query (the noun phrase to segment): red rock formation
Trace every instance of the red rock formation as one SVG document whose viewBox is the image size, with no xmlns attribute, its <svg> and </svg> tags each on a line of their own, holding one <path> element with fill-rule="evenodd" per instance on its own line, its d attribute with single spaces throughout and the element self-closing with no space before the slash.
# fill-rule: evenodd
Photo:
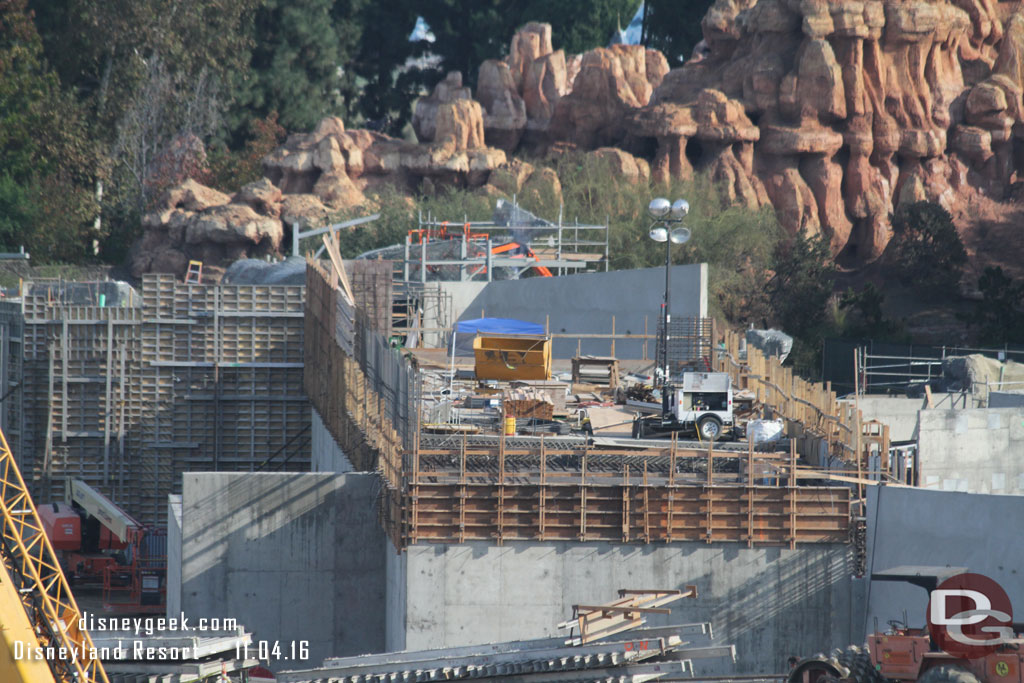
<svg viewBox="0 0 1024 683">
<path fill-rule="evenodd" d="M 986 0 L 717 0 L 702 22 L 709 55 L 666 74 L 647 106 L 632 114 L 632 134 L 658 140 L 654 177 L 687 177 L 692 170 L 683 155 L 691 139 L 703 141 L 693 116 L 697 104 L 711 88 L 742 108 L 743 118 L 756 125 L 752 164 L 721 161 L 722 154 L 744 159 L 734 145 L 701 146 L 700 165 L 733 169 L 730 174 L 714 169 L 736 188 L 738 177 L 746 173 L 755 197 L 761 184 L 787 231 L 822 232 L 836 254 L 844 250 L 858 262 L 879 257 L 890 236 L 889 217 L 902 200 L 925 199 L 939 202 L 956 215 L 964 212 L 974 191 L 1000 195 L 1014 179 L 1013 140 L 1024 111 L 1024 17 L 1014 5 Z M 1004 26 L 1001 15 L 1015 11 Z"/>
</svg>

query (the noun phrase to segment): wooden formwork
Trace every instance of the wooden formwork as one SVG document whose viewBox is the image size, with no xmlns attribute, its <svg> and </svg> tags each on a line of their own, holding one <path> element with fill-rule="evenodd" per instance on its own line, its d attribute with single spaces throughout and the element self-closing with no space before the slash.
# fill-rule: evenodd
<svg viewBox="0 0 1024 683">
<path fill-rule="evenodd" d="M 161 523 L 166 514 L 167 494 L 180 491 L 180 473 L 187 471 L 252 471 L 270 460 L 272 468 L 288 457 L 287 469 L 308 469 L 309 453 L 301 437 L 309 428 L 309 408 L 302 389 L 303 329 L 303 288 L 274 286 L 208 286 L 178 283 L 171 276 L 145 276 L 141 294 L 119 306 L 70 304 L 44 287 L 41 295 L 26 294 L 21 302 L 25 323 L 25 387 L 26 439 L 22 449 L 30 462 L 36 498 L 43 501 L 62 499 L 65 478 L 77 477 L 103 491 L 145 523 Z"/>
<path fill-rule="evenodd" d="M 796 376 L 790 368 L 782 366 L 777 357 L 769 357 L 751 344 L 746 346 L 746 359 L 741 361 L 739 350 L 743 333 L 726 329 L 724 333 L 724 347 L 715 353 L 715 368 L 730 373 L 736 386 L 741 389 L 749 389 L 755 393 L 759 402 L 770 408 L 773 413 L 797 425 L 805 433 L 825 440 L 830 455 L 849 464 L 851 474 L 856 473 L 856 500 L 864 501 L 864 480 L 867 474 L 866 467 L 872 454 L 876 454 L 880 443 L 888 448 L 887 435 L 883 435 L 872 425 L 864 423 L 859 410 L 852 404 L 839 402 L 829 383 L 814 383 Z M 887 453 L 880 460 L 883 468 L 875 476 L 885 479 L 891 478 Z"/>
<path fill-rule="evenodd" d="M 589 446 L 546 446 L 543 439 L 529 446 L 506 447 L 505 437 L 494 443 L 470 443 L 464 433 L 457 447 L 421 444 L 413 392 L 405 394 L 395 388 L 397 373 L 383 380 L 381 375 L 410 369 L 405 359 L 376 345 L 381 338 L 361 312 L 346 313 L 339 287 L 339 273 L 312 260 L 307 261 L 306 391 L 333 436 L 358 470 L 381 472 L 385 483 L 380 510 L 386 530 L 397 548 L 419 542 L 511 541 L 515 540 L 636 542 L 696 541 L 795 546 L 802 543 L 844 543 L 850 540 L 851 496 L 849 487 L 797 486 L 797 479 L 820 476 L 798 469 L 795 449 L 788 453 L 720 452 L 677 449 L 675 439 L 663 449 L 619 450 Z M 354 325 L 355 343 L 342 339 L 348 325 Z M 716 363 L 715 350 L 709 350 L 708 363 Z"/>
<path fill-rule="evenodd" d="M 408 436 L 399 430 L 408 424 L 412 397 L 395 392 L 396 385 L 408 384 L 408 375 L 403 379 L 395 374 L 409 371 L 400 356 L 388 350 L 385 338 L 371 328 L 371 324 L 360 312 L 356 312 L 356 342 L 354 355 L 348 356 L 337 341 L 337 309 L 338 283 L 336 272 L 327 272 L 318 262 L 309 260 L 307 270 L 307 307 L 305 321 L 305 335 L 308 361 L 305 373 L 306 392 L 338 445 L 357 469 L 365 471 L 380 470 L 389 486 L 398 486 Z"/>
<path fill-rule="evenodd" d="M 598 483 L 514 485 L 492 483 L 438 484 L 410 483 L 409 512 L 406 540 L 410 543 L 424 542 L 507 541 L 519 540 L 636 542 L 641 543 L 682 541 L 739 542 L 754 545 L 787 545 L 792 547 L 799 543 L 844 543 L 849 541 L 850 489 L 839 487 L 753 487 L 741 485 L 619 485 Z"/>
</svg>

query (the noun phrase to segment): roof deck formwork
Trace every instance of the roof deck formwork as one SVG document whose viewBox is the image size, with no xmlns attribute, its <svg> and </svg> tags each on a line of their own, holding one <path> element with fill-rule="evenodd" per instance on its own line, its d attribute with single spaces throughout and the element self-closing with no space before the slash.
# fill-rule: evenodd
<svg viewBox="0 0 1024 683">
<path fill-rule="evenodd" d="M 422 384 L 413 358 L 392 347 L 345 291 L 345 273 L 312 260 L 307 262 L 306 347 L 305 390 L 330 433 L 357 470 L 380 472 L 384 483 L 381 499 L 381 520 L 396 549 L 417 543 L 458 543 L 472 540 L 607 541 L 630 543 L 694 541 L 793 546 L 803 543 L 841 543 L 850 541 L 852 492 L 846 485 L 804 486 L 799 481 L 822 476 L 797 465 L 795 446 L 784 452 L 756 452 L 750 446 L 693 448 L 670 442 L 658 448 L 629 448 L 597 445 L 579 437 L 479 437 L 424 434 L 418 393 Z"/>
</svg>

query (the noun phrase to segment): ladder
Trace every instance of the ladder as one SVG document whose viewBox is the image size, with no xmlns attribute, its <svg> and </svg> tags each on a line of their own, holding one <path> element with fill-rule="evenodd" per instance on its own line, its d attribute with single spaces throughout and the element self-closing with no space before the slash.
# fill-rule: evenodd
<svg viewBox="0 0 1024 683">
<path fill-rule="evenodd" d="M 188 266 L 184 281 L 187 284 L 201 284 L 202 270 L 203 265 L 202 261 L 194 260 L 190 260 Z"/>
<path fill-rule="evenodd" d="M 21 617 L 26 617 L 35 635 L 25 646 L 65 648 L 65 652 L 77 654 L 66 659 L 48 661 L 52 680 L 62 683 L 109 683 L 99 659 L 91 659 L 87 653 L 94 648 L 91 638 L 85 629 L 80 628 L 82 616 L 63 573 L 4 435 L 0 430 L 0 519 L 2 538 L 0 546 L 1 579 L 7 581 L 0 591 L 0 619 L 6 626 L 0 630 L 0 644 L 13 653 L 13 640 L 25 632 L 25 621 Z M 51 679 L 20 667 L 26 663 L 0 657 L 0 677 L 6 683 L 40 683 Z M 15 600 L 12 589 L 16 589 L 19 600 Z M 24 611 L 20 614 L 13 609 L 14 605 Z"/>
</svg>

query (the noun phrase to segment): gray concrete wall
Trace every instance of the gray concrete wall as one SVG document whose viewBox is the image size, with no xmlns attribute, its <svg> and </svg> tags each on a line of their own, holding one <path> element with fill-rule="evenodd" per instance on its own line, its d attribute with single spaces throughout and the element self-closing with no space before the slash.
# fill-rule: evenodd
<svg viewBox="0 0 1024 683">
<path fill-rule="evenodd" d="M 878 420 L 890 426 L 890 441 L 909 441 L 915 439 L 918 422 L 918 411 L 924 407 L 924 399 L 915 398 L 865 395 L 860 397 L 857 403 L 862 413 L 864 420 Z M 853 403 L 853 399 L 848 399 L 843 402 Z"/>
<path fill-rule="evenodd" d="M 988 407 L 993 408 L 1020 407 L 1024 407 L 1024 391 L 991 391 L 989 394 L 989 402 Z"/>
<path fill-rule="evenodd" d="M 377 495 L 380 479 L 374 474 L 184 473 L 182 511 L 182 608 L 189 617 L 234 617 L 252 633 L 254 640 L 282 641 L 309 640 L 310 661 L 317 662 L 329 657 L 381 651 L 384 647 L 385 537 L 377 521 Z M 281 662 L 277 669 L 295 668 L 295 663 Z"/>
<path fill-rule="evenodd" d="M 503 546 L 475 543 L 456 546 L 413 545 L 406 551 L 404 611 L 399 611 L 400 603 L 389 605 L 388 635 L 398 631 L 397 619 L 405 622 L 405 647 L 412 649 L 455 646 L 493 641 L 559 635 L 556 624 L 571 617 L 573 604 L 598 604 L 616 599 L 618 588 L 682 588 L 695 583 L 700 597 L 675 604 L 671 616 L 652 615 L 650 625 L 712 621 L 717 642 L 737 645 L 738 664 L 708 659 L 696 662 L 699 674 L 768 673 L 783 671 L 789 654 L 808 654 L 851 643 L 851 629 L 860 629 L 860 619 L 851 620 L 861 596 L 852 579 L 851 551 L 848 545 L 807 545 L 794 550 L 775 548 L 751 549 L 735 544 L 616 545 L 600 543 L 510 543 Z"/>
<path fill-rule="evenodd" d="M 385 649 L 389 651 L 398 651 L 406 649 L 406 631 L 407 585 L 406 577 L 407 569 L 407 553 L 400 553 L 389 547 L 386 552 L 385 566 L 386 574 L 386 616 Z"/>
<path fill-rule="evenodd" d="M 181 593 L 182 545 L 181 512 L 182 503 L 180 495 L 172 494 L 168 496 L 167 558 L 166 593 L 166 615 L 170 618 L 181 613 Z"/>
<path fill-rule="evenodd" d="M 318 472 L 345 473 L 354 471 L 353 465 L 345 455 L 327 429 L 317 411 L 311 407 L 311 471 Z"/>
<path fill-rule="evenodd" d="M 1011 494 L 1024 494 L 1024 415 L 1024 408 L 982 409 L 981 408 L 952 410 L 924 410 L 920 412 L 918 444 L 922 484 L 925 488 L 976 493 Z"/>
<path fill-rule="evenodd" d="M 444 290 L 452 293 L 455 318 L 459 320 L 475 319 L 482 316 L 513 318 L 543 324 L 549 319 L 550 333 L 587 333 L 610 334 L 614 315 L 617 333 L 643 334 L 646 315 L 649 335 L 656 335 L 664 292 L 664 268 L 643 269 L 570 275 L 551 278 L 535 277 L 522 280 L 481 283 L 443 283 Z M 675 317 L 703 317 L 707 315 L 707 264 L 672 266 L 671 314 Z M 640 341 L 617 340 L 615 354 L 621 358 L 642 358 L 642 345 Z M 610 349 L 609 340 L 581 340 L 581 350 L 584 354 L 607 355 Z M 577 347 L 575 338 L 555 341 L 553 351 L 554 357 L 565 358 L 575 355 Z M 655 344 L 653 340 L 648 343 L 648 357 L 655 355 Z"/>
<path fill-rule="evenodd" d="M 986 495 L 887 487 L 868 487 L 867 541 L 869 573 L 906 565 L 959 566 L 990 577 L 1002 585 L 1015 605 L 1024 604 L 1024 546 L 1013 538 L 1015 523 L 1024 517 L 1024 498 L 1016 496 Z M 875 618 L 883 630 L 890 619 L 903 620 L 904 609 L 911 626 L 923 626 L 926 618 L 927 596 L 923 589 L 903 584 L 872 582 L 868 596 L 865 632 L 874 631 Z"/>
</svg>

